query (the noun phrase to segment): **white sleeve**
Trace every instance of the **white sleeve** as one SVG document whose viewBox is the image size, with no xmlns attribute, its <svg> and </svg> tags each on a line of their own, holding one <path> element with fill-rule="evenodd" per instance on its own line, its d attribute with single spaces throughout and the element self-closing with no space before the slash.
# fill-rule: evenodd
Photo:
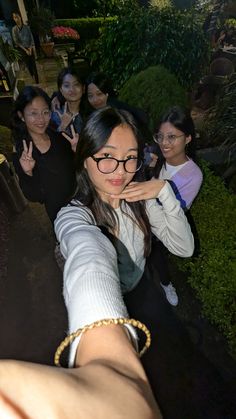
<svg viewBox="0 0 236 419">
<path fill-rule="evenodd" d="M 69 206 L 62 209 L 59 213 L 55 222 L 55 232 L 60 244 L 61 251 L 66 260 L 64 271 L 64 288 L 63 293 L 68 313 L 69 325 L 69 334 L 81 328 L 98 320 L 111 318 L 128 317 L 128 313 L 123 301 L 122 297 L 118 272 L 116 251 L 109 239 L 105 236 L 97 226 L 92 223 L 87 210 L 80 207 L 73 206 Z M 69 365 L 73 366 L 79 339 L 78 337 L 72 344 L 70 354 Z M 133 340 L 136 341 L 137 337 L 134 329 L 126 324 Z"/>
<path fill-rule="evenodd" d="M 190 226 L 184 213 L 180 206 L 180 202 L 176 198 L 172 188 L 167 181 L 159 193 L 158 198 L 161 203 L 161 205 L 155 200 L 151 200 L 147 201 L 147 210 L 152 231 L 157 238 L 160 239 L 170 252 L 178 256 L 184 257 L 188 257 L 192 256 L 194 249 L 194 240 Z"/>
</svg>

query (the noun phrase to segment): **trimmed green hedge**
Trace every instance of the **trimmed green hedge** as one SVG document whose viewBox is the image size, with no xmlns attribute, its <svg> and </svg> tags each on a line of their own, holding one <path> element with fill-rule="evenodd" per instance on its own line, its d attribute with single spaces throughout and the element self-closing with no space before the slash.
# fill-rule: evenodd
<svg viewBox="0 0 236 419">
<path fill-rule="evenodd" d="M 182 106 L 186 105 L 187 101 L 186 97 L 187 97 L 185 90 L 179 83 L 176 77 L 163 67 L 161 66 L 152 66 L 131 77 L 124 85 L 119 94 L 119 98 L 125 102 L 142 109 L 146 112 L 149 118 L 149 127 L 152 132 L 156 125 L 159 118 L 168 108 L 174 104 L 177 105 Z"/>
<path fill-rule="evenodd" d="M 110 17 L 106 18 L 99 17 L 97 18 L 88 18 L 66 19 L 59 19 L 55 20 L 55 25 L 53 26 L 61 26 L 70 27 L 75 29 L 79 32 L 81 42 L 84 44 L 88 41 L 92 39 L 96 39 L 99 37 L 100 33 L 100 28 L 102 28 L 106 23 L 110 23 L 116 19 L 114 17 Z"/>
<path fill-rule="evenodd" d="M 230 193 L 225 187 L 221 179 L 213 174 L 208 167 L 206 162 L 201 162 L 201 167 L 204 174 L 204 182 L 199 194 L 191 209 L 191 213 L 193 217 L 199 237 L 200 247 L 200 251 L 198 256 L 188 259 L 174 258 L 179 268 L 188 273 L 187 280 L 196 292 L 202 303 L 203 311 L 207 318 L 218 326 L 228 340 L 232 355 L 236 357 L 236 196 Z"/>
</svg>

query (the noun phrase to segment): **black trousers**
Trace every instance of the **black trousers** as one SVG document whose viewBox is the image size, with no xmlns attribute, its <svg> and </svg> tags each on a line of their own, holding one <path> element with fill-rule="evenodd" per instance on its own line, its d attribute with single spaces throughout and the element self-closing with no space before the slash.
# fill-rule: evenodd
<svg viewBox="0 0 236 419">
<path fill-rule="evenodd" d="M 25 51 L 21 50 L 22 57 L 22 61 L 24 61 L 26 65 L 28 70 L 32 77 L 34 77 L 35 81 L 38 85 L 39 82 L 39 79 L 37 69 L 34 53 L 33 54 L 33 51 L 31 55 L 28 55 Z"/>
<path fill-rule="evenodd" d="M 169 285 L 170 281 L 169 260 L 168 255 L 168 251 L 161 241 L 157 239 L 153 235 L 152 241 L 152 245 L 151 252 L 147 260 L 147 262 L 150 268 L 153 279 L 157 281 L 157 280 L 161 282 L 165 286 Z"/>
</svg>

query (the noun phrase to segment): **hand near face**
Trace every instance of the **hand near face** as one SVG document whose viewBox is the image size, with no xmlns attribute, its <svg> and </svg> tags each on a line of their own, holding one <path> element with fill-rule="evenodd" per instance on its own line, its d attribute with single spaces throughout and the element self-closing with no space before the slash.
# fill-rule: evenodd
<svg viewBox="0 0 236 419">
<path fill-rule="evenodd" d="M 63 132 L 62 134 L 67 140 L 68 141 L 70 142 L 72 150 L 75 152 L 76 152 L 76 149 L 79 138 L 79 134 L 75 132 L 75 130 L 73 125 L 73 123 L 70 127 L 72 135 L 72 137 L 71 137 L 67 134 Z"/>
<path fill-rule="evenodd" d="M 35 161 L 32 157 L 33 144 L 32 141 L 30 142 L 29 147 L 27 145 L 25 140 L 23 140 L 23 151 L 19 161 L 23 170 L 27 175 L 31 176 L 34 174 L 32 173 L 35 166 Z"/>
<path fill-rule="evenodd" d="M 68 103 L 66 101 L 65 104 L 63 113 L 60 113 L 60 112 L 56 110 L 56 112 L 58 116 L 60 119 L 60 123 L 59 130 L 62 131 L 66 130 L 66 129 L 71 123 L 73 118 L 73 114 L 69 111 L 68 107 Z"/>
<path fill-rule="evenodd" d="M 132 182 L 125 188 L 121 194 L 117 195 L 112 195 L 112 197 L 117 197 L 115 198 L 123 199 L 129 202 L 135 202 L 140 200 L 144 200 L 156 198 L 158 197 L 159 193 L 165 184 L 165 181 L 156 179 L 152 179 L 152 180 L 144 182 Z"/>
<path fill-rule="evenodd" d="M 154 153 L 150 153 L 151 160 L 149 164 L 149 167 L 153 168 L 154 166 L 155 168 L 158 158 L 158 156 Z"/>
<path fill-rule="evenodd" d="M 51 110 L 54 112 L 58 111 L 60 108 L 60 102 L 57 96 L 56 96 L 52 99 L 51 104 Z"/>
</svg>

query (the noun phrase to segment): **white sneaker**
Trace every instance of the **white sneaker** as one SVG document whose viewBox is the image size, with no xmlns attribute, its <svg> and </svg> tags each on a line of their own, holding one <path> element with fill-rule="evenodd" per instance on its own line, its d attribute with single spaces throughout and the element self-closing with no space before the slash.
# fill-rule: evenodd
<svg viewBox="0 0 236 419">
<path fill-rule="evenodd" d="M 163 289 L 164 289 L 166 296 L 167 301 L 173 306 L 177 306 L 178 304 L 178 297 L 176 291 L 174 287 L 171 282 L 170 284 L 166 286 L 161 283 L 160 284 Z"/>
</svg>

